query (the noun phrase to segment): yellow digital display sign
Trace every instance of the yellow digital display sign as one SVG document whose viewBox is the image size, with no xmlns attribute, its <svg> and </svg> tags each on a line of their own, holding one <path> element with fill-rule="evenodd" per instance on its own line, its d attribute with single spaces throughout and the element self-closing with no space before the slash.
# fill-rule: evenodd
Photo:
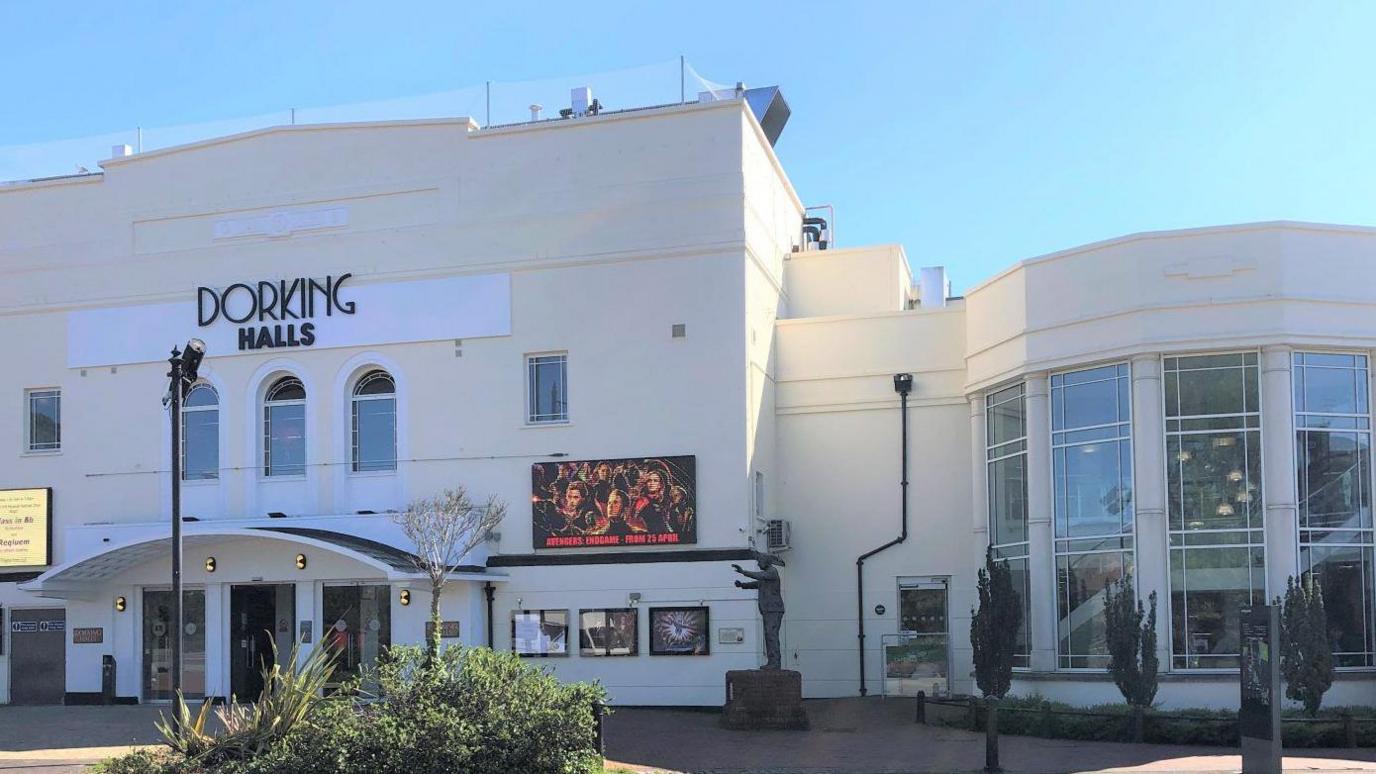
<svg viewBox="0 0 1376 774">
<path fill-rule="evenodd" d="M 0 490 L 0 567 L 24 567 L 49 565 L 51 557 L 51 488 L 31 488 L 24 489 Z"/>
</svg>

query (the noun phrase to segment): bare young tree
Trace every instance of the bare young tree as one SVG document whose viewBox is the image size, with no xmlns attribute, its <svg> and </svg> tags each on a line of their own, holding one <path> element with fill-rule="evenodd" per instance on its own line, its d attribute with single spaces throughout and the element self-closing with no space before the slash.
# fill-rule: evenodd
<svg viewBox="0 0 1376 774">
<path fill-rule="evenodd" d="M 394 515 L 393 519 L 405 535 L 415 546 L 413 562 L 417 570 L 428 577 L 431 586 L 430 629 L 427 638 L 427 663 L 432 663 L 439 656 L 442 622 L 439 606 L 441 593 L 456 565 L 478 545 L 489 538 L 505 516 L 507 505 L 494 496 L 481 503 L 474 503 L 463 486 L 444 491 L 432 498 L 414 500 L 405 511 Z"/>
</svg>

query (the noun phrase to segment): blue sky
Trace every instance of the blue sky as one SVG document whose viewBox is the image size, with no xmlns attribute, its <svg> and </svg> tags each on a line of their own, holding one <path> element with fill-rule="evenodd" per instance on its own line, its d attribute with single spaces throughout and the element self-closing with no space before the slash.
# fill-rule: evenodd
<svg viewBox="0 0 1376 774">
<path fill-rule="evenodd" d="M 289 106 L 332 105 L 446 91 L 481 84 L 611 70 L 686 57 L 706 78 L 783 87 L 794 113 L 777 150 L 804 202 L 836 205 L 839 243 L 902 242 L 915 265 L 946 264 L 958 293 L 1018 259 L 1134 231 L 1282 218 L 1376 225 L 1376 3 L 1185 2 L 1123 3 L 713 3 L 433 3 L 324 1 L 82 4 L 35 0 L 0 1 L 0 146 L 105 134 L 137 125 L 164 126 L 285 110 Z M 619 95 L 597 90 L 609 105 Z"/>
</svg>

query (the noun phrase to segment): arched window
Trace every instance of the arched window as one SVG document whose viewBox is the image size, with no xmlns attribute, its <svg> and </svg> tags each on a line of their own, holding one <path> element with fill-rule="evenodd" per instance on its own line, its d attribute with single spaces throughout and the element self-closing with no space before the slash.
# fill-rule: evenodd
<svg viewBox="0 0 1376 774">
<path fill-rule="evenodd" d="M 200 383 L 193 386 L 187 394 L 183 403 L 182 418 L 182 479 L 189 481 L 218 479 L 219 459 L 218 427 L 219 423 L 218 395 L 212 385 Z"/>
<path fill-rule="evenodd" d="M 394 380 L 386 371 L 372 370 L 362 376 L 353 389 L 351 414 L 352 470 L 357 472 L 378 471 L 391 471 L 396 469 L 396 392 Z"/>
<path fill-rule="evenodd" d="M 295 377 L 289 376 L 278 379 L 267 391 L 264 404 L 264 445 L 263 472 L 265 476 L 300 476 L 305 474 L 306 456 L 305 412 L 306 391 L 302 382 Z"/>
</svg>

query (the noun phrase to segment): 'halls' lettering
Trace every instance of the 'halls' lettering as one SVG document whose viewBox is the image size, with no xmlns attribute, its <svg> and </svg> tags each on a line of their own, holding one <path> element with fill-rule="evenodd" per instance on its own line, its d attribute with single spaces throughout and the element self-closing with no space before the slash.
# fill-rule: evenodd
<svg viewBox="0 0 1376 774">
<path fill-rule="evenodd" d="M 316 340 L 314 323 L 304 322 L 299 327 L 295 324 L 249 327 L 240 328 L 238 332 L 238 347 L 240 351 L 283 347 L 312 346 Z"/>
</svg>

